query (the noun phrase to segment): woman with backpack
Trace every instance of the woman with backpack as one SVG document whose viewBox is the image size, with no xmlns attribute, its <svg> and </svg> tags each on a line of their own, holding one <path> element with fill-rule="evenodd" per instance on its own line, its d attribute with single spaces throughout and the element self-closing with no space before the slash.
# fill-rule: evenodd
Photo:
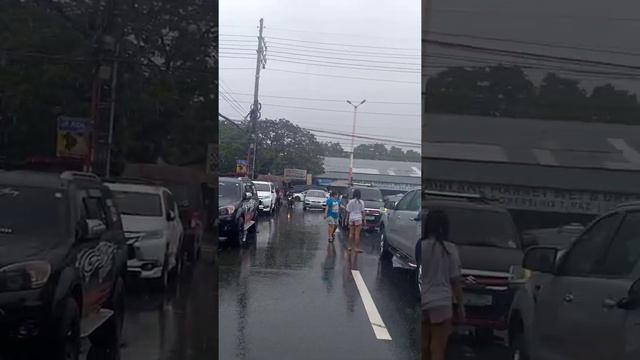
<svg viewBox="0 0 640 360">
<path fill-rule="evenodd" d="M 348 214 L 349 233 L 348 240 L 348 251 L 354 249 L 356 253 L 361 253 L 360 244 L 360 234 L 364 219 L 365 202 L 361 198 L 361 193 L 359 189 L 355 189 L 353 192 L 353 198 L 347 203 L 346 210 Z M 355 239 L 355 250 L 353 245 Z"/>
<path fill-rule="evenodd" d="M 423 222 L 423 233 L 416 249 L 416 259 L 421 266 L 420 283 L 422 318 L 422 360 L 445 360 L 447 343 L 452 330 L 452 323 L 454 307 L 460 320 L 464 320 L 465 314 L 462 296 L 461 275 L 461 266 L 457 247 L 452 243 L 448 241 L 449 231 L 449 224 L 447 215 L 442 210 L 429 211 Z"/>
</svg>

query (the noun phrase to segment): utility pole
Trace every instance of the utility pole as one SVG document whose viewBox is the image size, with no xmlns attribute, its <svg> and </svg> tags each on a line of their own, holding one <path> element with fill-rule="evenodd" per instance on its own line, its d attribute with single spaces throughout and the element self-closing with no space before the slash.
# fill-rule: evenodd
<svg viewBox="0 0 640 360">
<path fill-rule="evenodd" d="M 110 177 L 111 165 L 111 155 L 113 139 L 114 123 L 115 111 L 116 93 L 118 74 L 118 66 L 119 62 L 117 58 L 119 56 L 119 52 L 120 44 L 116 44 L 115 55 L 116 57 L 113 62 L 113 68 L 112 75 L 110 107 L 109 123 L 108 134 L 105 170 L 105 175 L 107 178 Z"/>
<path fill-rule="evenodd" d="M 263 37 L 263 20 L 261 17 L 259 29 L 257 54 L 256 69 L 254 87 L 254 98 L 250 113 L 251 129 L 252 139 L 248 158 L 251 169 L 250 170 L 252 180 L 255 178 L 256 157 L 257 143 L 257 122 L 261 115 L 261 105 L 258 98 L 259 92 L 260 71 L 265 68 L 266 62 L 266 44 Z"/>
<path fill-rule="evenodd" d="M 360 103 L 356 105 L 354 104 L 349 100 L 347 100 L 347 103 L 353 106 L 354 110 L 353 123 L 352 133 L 351 146 L 350 163 L 348 179 L 348 184 L 352 184 L 353 169 L 354 159 L 355 137 L 356 123 L 357 109 L 358 107 L 366 102 L 366 99 L 363 99 Z"/>
</svg>

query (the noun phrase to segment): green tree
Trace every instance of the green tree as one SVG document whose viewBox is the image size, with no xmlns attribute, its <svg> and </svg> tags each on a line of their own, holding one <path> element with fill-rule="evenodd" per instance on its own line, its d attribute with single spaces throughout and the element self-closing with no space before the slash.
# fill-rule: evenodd
<svg viewBox="0 0 640 360">
<path fill-rule="evenodd" d="M 536 112 L 537 117 L 549 119 L 578 120 L 589 121 L 588 108 L 588 98 L 586 90 L 580 88 L 578 80 L 561 77 L 555 73 L 551 72 L 544 77 L 540 86 L 538 95 L 535 102 Z"/>
<path fill-rule="evenodd" d="M 632 124 L 637 124 L 638 119 L 640 119 L 640 106 L 637 100 L 636 95 L 632 94 L 625 90 L 616 89 L 612 84 L 606 84 L 594 88 L 589 98 L 589 109 L 591 113 L 590 119 L 599 122 L 616 122 Z"/>
<path fill-rule="evenodd" d="M 343 148 L 339 142 L 323 142 L 319 144 L 322 146 L 323 150 L 323 155 L 327 157 L 348 157 L 349 153 L 343 149 Z"/>
</svg>

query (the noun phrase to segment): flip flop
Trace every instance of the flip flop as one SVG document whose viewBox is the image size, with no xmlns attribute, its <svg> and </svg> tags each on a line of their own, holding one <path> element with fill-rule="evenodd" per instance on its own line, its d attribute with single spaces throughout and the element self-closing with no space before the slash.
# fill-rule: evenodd
<svg viewBox="0 0 640 360">
<path fill-rule="evenodd" d="M 364 251 L 360 249 L 356 249 L 355 252 L 360 253 L 362 253 Z"/>
</svg>

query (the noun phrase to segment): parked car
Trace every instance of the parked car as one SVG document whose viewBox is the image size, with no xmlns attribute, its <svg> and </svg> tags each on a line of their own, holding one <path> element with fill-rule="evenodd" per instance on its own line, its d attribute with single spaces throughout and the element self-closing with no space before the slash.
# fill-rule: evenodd
<svg viewBox="0 0 640 360">
<path fill-rule="evenodd" d="M 382 214 L 384 210 L 384 202 L 382 193 L 378 188 L 365 186 L 353 186 L 348 188 L 346 193 L 342 196 L 341 204 L 342 204 L 339 218 L 339 222 L 343 228 L 347 228 L 348 224 L 346 208 L 348 201 L 352 199 L 354 190 L 359 189 L 361 193 L 361 200 L 363 200 L 365 204 L 365 214 L 363 226 L 363 230 L 379 230 L 382 218 Z"/>
<path fill-rule="evenodd" d="M 393 254 L 420 273 L 421 265 L 416 262 L 416 247 L 420 234 L 421 218 L 433 210 L 442 210 L 447 214 L 449 221 L 449 238 L 458 248 L 461 260 L 466 317 L 465 321 L 454 318 L 455 325 L 472 327 L 478 336 L 485 337 L 492 336 L 494 330 L 506 330 L 508 314 L 514 294 L 520 285 L 517 281 L 522 258 L 521 241 L 512 217 L 507 210 L 477 195 L 426 191 L 422 193 L 414 191 L 406 194 L 389 213 L 381 231 L 381 254 L 383 259 Z M 418 217 L 420 204 L 422 204 L 422 215 Z"/>
<path fill-rule="evenodd" d="M 126 271 L 126 250 L 120 215 L 114 203 L 111 191 L 95 175 L 77 172 L 49 173 L 26 171 L 0 171 L 0 358 L 30 355 L 38 359 L 79 359 L 81 338 L 87 336 L 95 346 L 116 346 L 120 340 L 124 314 L 124 286 Z"/>
<path fill-rule="evenodd" d="M 263 212 L 272 215 L 276 204 L 276 199 L 275 188 L 272 182 L 258 181 L 253 181 L 258 195 L 259 200 L 259 204 L 258 209 Z"/>
<path fill-rule="evenodd" d="M 178 206 L 173 195 L 167 188 L 151 185 L 146 185 L 123 183 L 106 183 L 112 192 L 121 215 L 128 248 L 128 272 L 138 278 L 150 281 L 160 290 L 164 290 L 168 286 L 170 274 L 179 274 L 182 268 L 184 256 L 182 249 L 184 232 L 182 223 L 178 215 Z"/>
<path fill-rule="evenodd" d="M 205 175 L 203 171 L 177 166 L 146 164 L 128 164 L 123 173 L 123 178 L 136 178 L 154 182 L 169 189 L 173 194 L 179 208 L 179 215 L 184 231 L 184 242 L 182 250 L 187 253 L 190 260 L 195 261 L 200 255 L 202 242 L 206 228 L 210 228 L 214 224 L 215 218 L 215 212 L 211 213 L 212 206 L 216 199 L 206 199 L 213 194 L 210 184 L 212 180 Z"/>
<path fill-rule="evenodd" d="M 640 313 L 640 202 L 622 205 L 603 215 L 590 224 L 564 252 L 553 246 L 534 246 L 527 250 L 521 265 L 531 272 L 528 281 L 517 293 L 509 316 L 509 341 L 515 358 L 535 360 L 548 359 L 576 359 L 593 360 L 597 359 L 628 360 L 640 358 L 638 318 Z"/>
<path fill-rule="evenodd" d="M 326 206 L 326 202 L 328 198 L 328 194 L 324 191 L 320 190 L 308 190 L 305 194 L 303 201 L 303 210 L 314 209 L 322 209 Z"/>
<path fill-rule="evenodd" d="M 257 192 L 253 184 L 250 180 L 237 178 L 221 177 L 219 180 L 219 234 L 218 238 L 221 243 L 226 243 L 232 241 L 241 246 L 247 242 L 247 232 L 255 232 L 259 200 Z"/>
</svg>

